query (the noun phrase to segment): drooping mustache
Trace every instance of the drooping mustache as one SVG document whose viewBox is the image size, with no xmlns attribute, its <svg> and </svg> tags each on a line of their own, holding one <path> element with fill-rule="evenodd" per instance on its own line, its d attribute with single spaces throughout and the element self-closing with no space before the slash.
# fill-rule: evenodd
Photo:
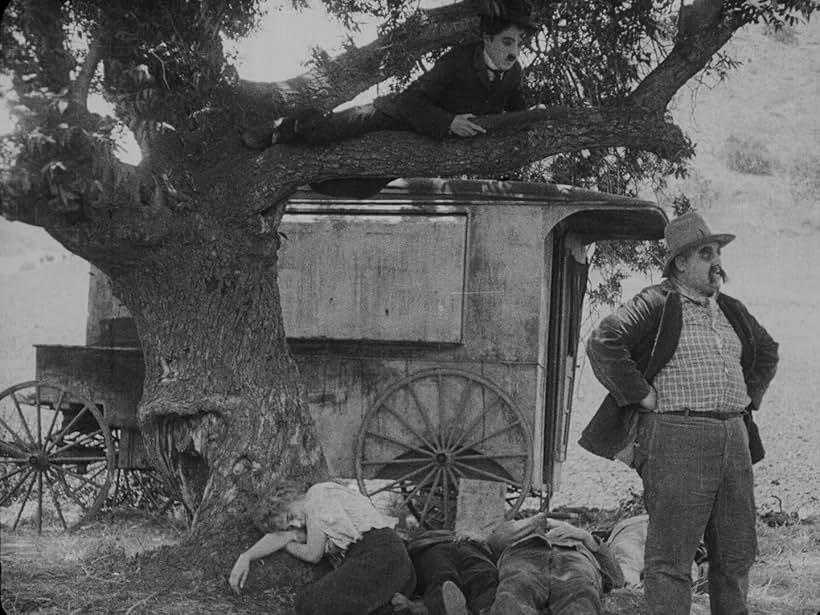
<svg viewBox="0 0 820 615">
<path fill-rule="evenodd" d="M 720 277 L 723 283 L 727 283 L 729 278 L 725 271 L 721 265 L 713 265 L 710 269 L 710 277 Z"/>
</svg>

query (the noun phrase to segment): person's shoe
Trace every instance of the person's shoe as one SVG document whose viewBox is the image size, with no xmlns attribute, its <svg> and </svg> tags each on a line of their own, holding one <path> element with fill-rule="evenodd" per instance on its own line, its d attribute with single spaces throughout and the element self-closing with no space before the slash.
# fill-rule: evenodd
<svg viewBox="0 0 820 615">
<path fill-rule="evenodd" d="M 469 615 L 466 605 L 466 600 L 462 592 L 454 582 L 447 580 L 442 585 L 442 597 L 446 615 Z"/>
<path fill-rule="evenodd" d="M 271 127 L 261 127 L 248 129 L 241 134 L 241 141 L 245 147 L 256 150 L 263 150 L 276 144 L 291 143 L 298 140 L 297 125 L 299 120 L 295 117 L 287 116 L 276 119 Z"/>
<path fill-rule="evenodd" d="M 272 139 L 273 131 L 269 128 L 252 128 L 244 131 L 241 135 L 241 141 L 244 146 L 250 149 L 259 150 L 264 150 L 272 145 Z"/>
<path fill-rule="evenodd" d="M 282 144 L 287 143 L 291 143 L 297 140 L 297 128 L 298 118 L 288 116 L 284 116 L 275 120 L 270 140 L 270 145 Z"/>
</svg>

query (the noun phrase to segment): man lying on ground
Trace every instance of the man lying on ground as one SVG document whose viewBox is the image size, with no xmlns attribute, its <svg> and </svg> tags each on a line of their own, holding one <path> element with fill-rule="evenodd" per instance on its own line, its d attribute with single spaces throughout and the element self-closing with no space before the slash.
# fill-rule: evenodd
<svg viewBox="0 0 820 615">
<path fill-rule="evenodd" d="M 496 527 L 485 544 L 472 539 L 458 538 L 451 532 L 444 530 L 426 532 L 410 543 L 409 548 L 419 583 L 417 587 L 430 615 L 535 615 L 549 608 L 552 615 L 599 615 L 603 613 L 602 598 L 605 592 L 624 585 L 623 573 L 608 546 L 586 531 L 563 521 L 548 518 L 544 512 L 525 519 L 503 522 Z"/>
</svg>

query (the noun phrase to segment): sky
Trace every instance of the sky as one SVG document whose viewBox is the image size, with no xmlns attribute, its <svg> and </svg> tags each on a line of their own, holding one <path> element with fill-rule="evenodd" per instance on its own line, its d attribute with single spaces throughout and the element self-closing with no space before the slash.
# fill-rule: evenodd
<svg viewBox="0 0 820 615">
<path fill-rule="evenodd" d="M 237 68 L 241 78 L 256 81 L 277 81 L 293 77 L 304 70 L 304 63 L 308 59 L 311 46 L 320 46 L 334 56 L 341 51 L 345 36 L 342 26 L 322 9 L 307 9 L 300 13 L 271 10 L 261 23 L 257 33 L 240 42 L 235 48 L 239 53 L 237 60 Z M 361 31 L 353 34 L 353 40 L 358 46 L 376 38 L 376 27 L 374 23 L 363 25 Z"/>
</svg>

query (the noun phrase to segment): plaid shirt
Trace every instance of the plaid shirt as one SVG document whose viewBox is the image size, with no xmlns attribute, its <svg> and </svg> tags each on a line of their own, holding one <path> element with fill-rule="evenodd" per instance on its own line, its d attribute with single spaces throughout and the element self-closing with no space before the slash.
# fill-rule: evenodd
<svg viewBox="0 0 820 615">
<path fill-rule="evenodd" d="M 682 411 L 688 409 L 692 412 L 735 412 L 744 410 L 751 401 L 747 394 L 740 360 L 742 349 L 740 340 L 714 298 L 694 298 L 677 284 L 681 296 L 682 318 L 682 328 L 678 346 L 673 356 L 655 377 L 653 384 L 658 396 L 657 412 Z"/>
</svg>

